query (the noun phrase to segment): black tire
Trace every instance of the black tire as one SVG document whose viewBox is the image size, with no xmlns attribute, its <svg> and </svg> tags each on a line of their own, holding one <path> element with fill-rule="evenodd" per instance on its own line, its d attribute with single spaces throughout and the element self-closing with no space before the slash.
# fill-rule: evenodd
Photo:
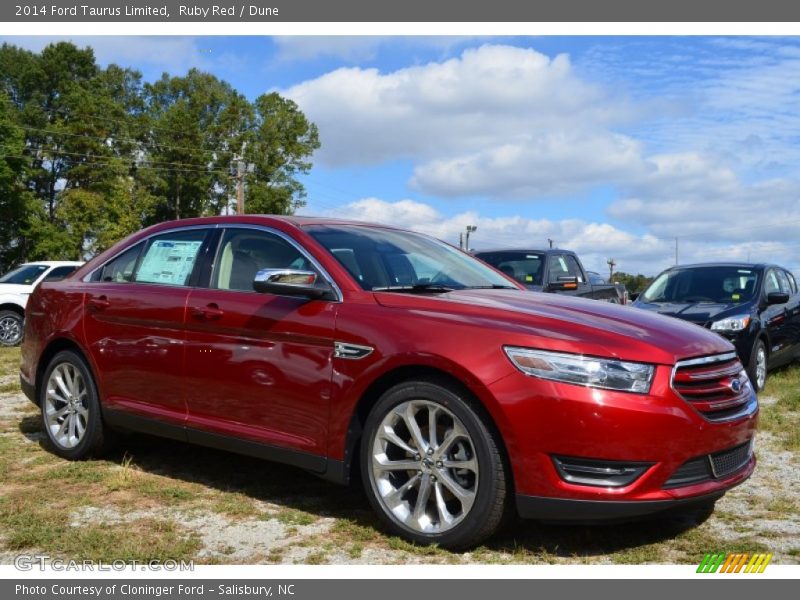
<svg viewBox="0 0 800 600">
<path fill-rule="evenodd" d="M 111 440 L 110 433 L 103 422 L 97 388 L 89 367 L 81 356 L 75 352 L 67 350 L 58 353 L 50 361 L 39 384 L 39 403 L 43 429 L 47 436 L 54 453 L 61 457 L 71 460 L 81 460 L 102 454 L 109 447 Z M 48 401 L 48 391 L 51 377 L 56 369 L 71 369 L 80 374 L 85 388 L 85 394 L 75 394 L 75 408 L 73 416 L 81 423 L 85 423 L 78 442 L 70 446 L 59 440 L 58 431 L 53 430 L 63 424 L 67 417 L 60 421 L 56 419 L 55 424 L 49 414 L 54 408 L 62 409 L 67 405 L 57 400 Z M 54 388 L 61 397 L 66 396 L 56 384 Z M 85 409 L 85 415 L 78 416 L 79 405 Z M 77 440 L 79 436 L 72 436 Z"/>
<path fill-rule="evenodd" d="M 766 368 L 768 357 L 766 346 L 763 339 L 759 337 L 754 344 L 751 354 L 749 364 L 747 367 L 747 373 L 753 387 L 756 392 L 762 391 L 766 383 L 768 375 Z M 758 374 L 759 366 L 759 352 L 763 352 L 764 362 L 764 369 L 763 380 L 759 385 L 759 378 Z"/>
<path fill-rule="evenodd" d="M 24 316 L 13 310 L 2 310 L 0 313 L 0 346 L 10 347 L 19 345 L 22 340 L 23 334 Z"/>
<path fill-rule="evenodd" d="M 512 495 L 509 470 L 500 447 L 499 436 L 480 405 L 466 394 L 453 387 L 430 381 L 410 381 L 396 385 L 383 394 L 371 411 L 366 421 L 360 449 L 361 475 L 366 493 L 372 506 L 388 529 L 409 541 L 420 544 L 436 544 L 441 547 L 456 550 L 472 547 L 494 534 L 508 519 Z M 395 517 L 384 504 L 373 471 L 373 450 L 381 425 L 394 409 L 411 401 L 420 401 L 445 408 L 444 420 L 448 419 L 447 411 L 458 418 L 469 435 L 469 444 L 475 451 L 469 455 L 476 461 L 478 472 L 474 476 L 474 501 L 468 511 L 463 511 L 460 522 L 445 531 L 429 533 L 408 526 Z M 458 470 L 445 468 L 437 472 L 441 480 L 430 494 L 436 503 L 435 489 L 445 490 L 442 471 L 454 474 Z M 436 476 L 431 476 L 432 481 L 437 482 Z M 461 460 L 455 457 L 444 460 Z"/>
</svg>

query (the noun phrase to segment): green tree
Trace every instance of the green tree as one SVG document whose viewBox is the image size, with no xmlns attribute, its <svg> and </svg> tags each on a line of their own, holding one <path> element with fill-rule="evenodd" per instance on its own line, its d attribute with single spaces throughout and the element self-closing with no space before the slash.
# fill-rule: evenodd
<svg viewBox="0 0 800 600">
<path fill-rule="evenodd" d="M 163 75 L 159 80 L 144 85 L 139 72 L 116 65 L 98 67 L 92 50 L 61 41 L 35 53 L 6 44 L 0 45 L 0 209 L 4 226 L 0 236 L 0 265 L 23 259 L 82 258 L 102 250 L 142 226 L 169 219 L 227 213 L 236 197 L 236 184 L 242 181 L 246 190 L 248 212 L 290 213 L 302 203 L 305 191 L 296 176 L 311 169 L 310 156 L 319 145 L 317 131 L 293 102 L 269 93 L 251 102 L 227 83 L 193 68 L 184 76 Z M 248 165 L 245 173 L 238 173 L 239 164 Z"/>
</svg>

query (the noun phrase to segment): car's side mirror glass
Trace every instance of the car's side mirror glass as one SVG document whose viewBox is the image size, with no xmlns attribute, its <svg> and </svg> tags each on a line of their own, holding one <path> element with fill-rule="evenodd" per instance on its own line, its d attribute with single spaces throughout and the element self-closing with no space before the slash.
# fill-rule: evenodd
<svg viewBox="0 0 800 600">
<path fill-rule="evenodd" d="M 549 289 L 554 290 L 572 290 L 577 289 L 578 285 L 578 278 L 575 276 L 559 276 L 556 281 L 552 281 L 549 285 Z"/>
<path fill-rule="evenodd" d="M 257 272 L 253 282 L 253 289 L 258 292 L 271 294 L 304 297 L 317 299 L 330 297 L 332 293 L 330 286 L 323 281 L 319 280 L 317 274 L 312 271 L 289 269 L 264 269 Z"/>
</svg>

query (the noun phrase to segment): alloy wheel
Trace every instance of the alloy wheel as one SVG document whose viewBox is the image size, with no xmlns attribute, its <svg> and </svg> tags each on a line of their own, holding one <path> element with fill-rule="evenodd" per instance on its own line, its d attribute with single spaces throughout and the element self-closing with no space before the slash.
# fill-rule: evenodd
<svg viewBox="0 0 800 600">
<path fill-rule="evenodd" d="M 60 446 L 67 449 L 76 447 L 83 438 L 87 428 L 89 418 L 87 386 L 82 374 L 75 366 L 67 362 L 63 362 L 56 366 L 51 372 L 46 384 L 45 409 L 45 422 L 50 434 L 51 439 Z"/>
<path fill-rule="evenodd" d="M 756 357 L 756 383 L 759 390 L 762 390 L 765 386 L 767 374 L 767 364 L 766 351 L 763 345 L 759 345 Z"/>
<path fill-rule="evenodd" d="M 0 344 L 11 346 L 16 345 L 20 340 L 22 336 L 22 328 L 20 320 L 12 316 L 7 316 L 0 319 Z"/>
<path fill-rule="evenodd" d="M 426 400 L 412 400 L 401 403 L 388 412 L 381 422 L 373 441 L 370 473 L 373 486 L 385 510 L 397 522 L 418 533 L 440 534 L 458 525 L 469 513 L 475 501 L 479 480 L 479 468 L 474 444 L 467 429 L 456 415 L 441 404 Z"/>
</svg>

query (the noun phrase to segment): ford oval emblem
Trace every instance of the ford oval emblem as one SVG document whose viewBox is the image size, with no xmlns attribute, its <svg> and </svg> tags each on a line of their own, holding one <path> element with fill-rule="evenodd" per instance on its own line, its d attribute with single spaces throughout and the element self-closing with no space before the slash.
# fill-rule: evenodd
<svg viewBox="0 0 800 600">
<path fill-rule="evenodd" d="M 741 389 L 742 385 L 740 380 L 739 379 L 735 379 L 730 382 L 730 387 L 733 392 L 738 393 Z"/>
</svg>

